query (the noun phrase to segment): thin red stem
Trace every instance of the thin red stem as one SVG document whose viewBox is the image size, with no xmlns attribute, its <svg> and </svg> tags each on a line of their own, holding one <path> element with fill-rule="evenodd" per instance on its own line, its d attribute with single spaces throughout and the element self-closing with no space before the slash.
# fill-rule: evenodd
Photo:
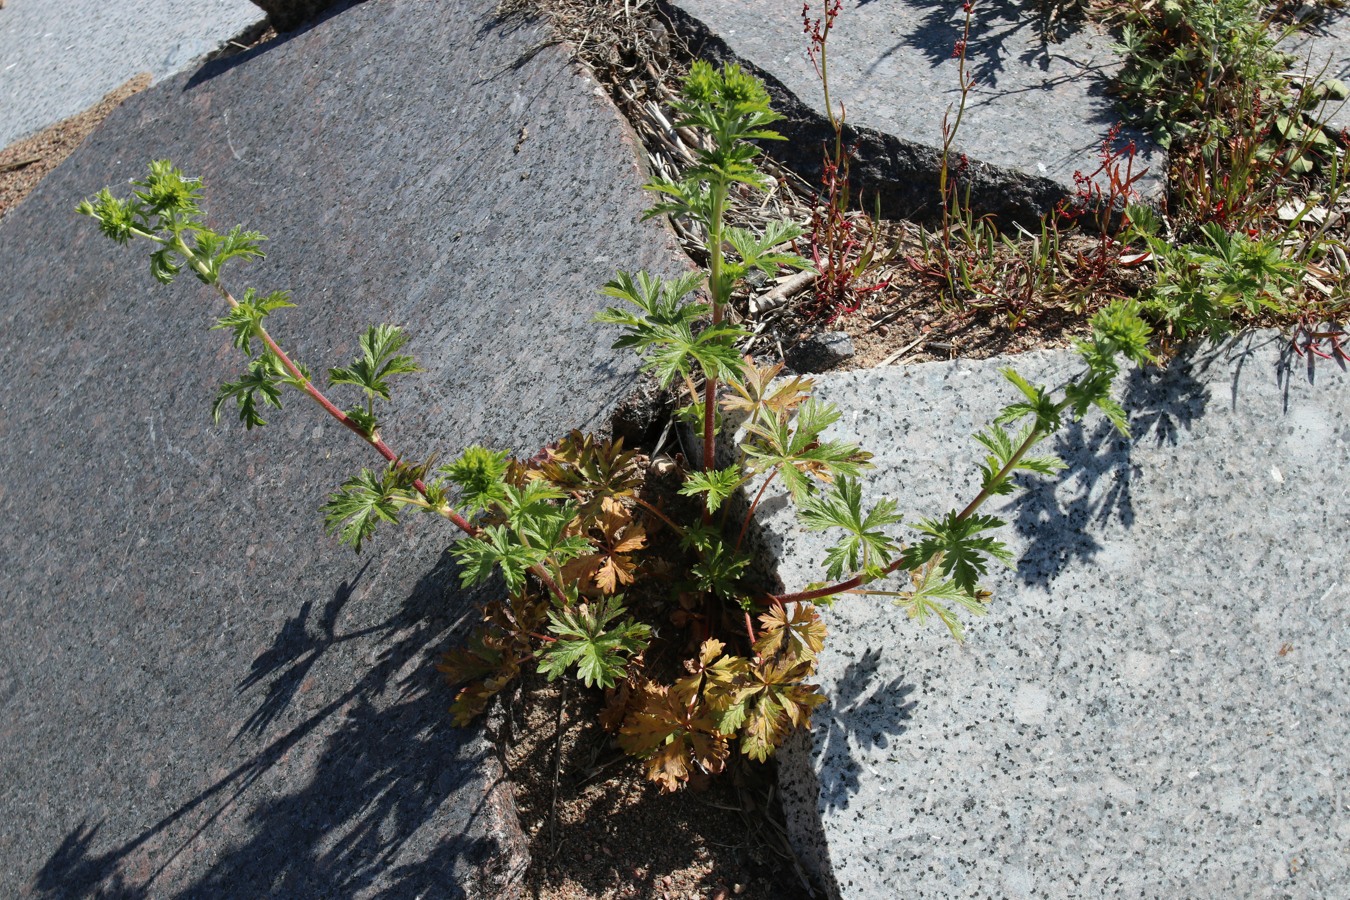
<svg viewBox="0 0 1350 900">
<path fill-rule="evenodd" d="M 684 529 L 668 517 L 657 507 L 639 497 L 634 497 L 635 504 L 636 503 L 657 517 L 679 535 L 683 537 L 685 533 Z"/>
<path fill-rule="evenodd" d="M 767 488 L 777 474 L 780 467 L 775 467 L 765 481 L 757 493 L 745 516 L 733 550 L 739 552 L 755 512 Z"/>
</svg>

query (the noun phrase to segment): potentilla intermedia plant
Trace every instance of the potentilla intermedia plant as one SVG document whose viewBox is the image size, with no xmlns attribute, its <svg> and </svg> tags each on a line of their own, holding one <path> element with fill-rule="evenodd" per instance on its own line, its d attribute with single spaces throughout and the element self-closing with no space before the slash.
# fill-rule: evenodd
<svg viewBox="0 0 1350 900">
<path fill-rule="evenodd" d="M 227 309 L 217 323 L 243 355 L 243 374 L 220 388 L 213 412 L 233 403 L 246 428 L 260 427 L 287 391 L 299 391 L 377 451 L 385 463 L 354 475 L 333 494 L 324 511 L 329 528 L 359 552 L 379 528 L 413 509 L 446 518 L 462 533 L 452 549 L 465 587 L 500 578 L 505 595 L 483 607 L 481 623 L 464 646 L 446 655 L 439 668 L 460 688 L 451 710 L 456 723 L 468 723 L 530 666 L 551 680 L 566 675 L 609 692 L 603 722 L 665 790 L 723 770 L 733 755 L 763 761 L 824 699 L 812 680 L 827 634 L 817 606 L 847 595 L 886 596 L 920 622 L 936 617 L 961 638 L 960 609 L 983 615 L 990 597 L 978 584 L 990 561 L 1010 559 L 995 533 L 1004 523 L 980 510 L 988 498 L 1013 492 L 1016 472 L 1053 473 L 1061 463 L 1030 452 L 1063 421 L 1097 407 L 1125 431 L 1125 413 L 1109 396 L 1121 359 L 1147 360 L 1149 333 L 1133 305 L 1118 302 L 1097 314 L 1090 338 L 1079 343 L 1085 371 L 1055 394 L 1005 370 L 1020 397 L 976 438 L 984 451 L 980 491 L 966 505 L 917 522 L 908 541 L 897 530 L 903 517 L 891 499 L 864 506 L 861 478 L 871 455 L 828 434 L 840 412 L 812 396 L 810 379 L 778 377 L 782 366 L 756 363 L 737 350 L 745 332 L 724 316 L 732 291 L 751 272 L 807 267 L 807 259 L 778 249 L 802 234 L 794 224 L 772 224 L 759 233 L 726 224 L 730 191 L 736 184 L 761 184 L 753 141 L 778 138 L 765 87 L 738 68 L 696 63 L 675 106 L 681 128 L 700 129 L 709 139 L 682 178 L 649 185 L 662 199 L 651 215 L 686 216 L 708 234 L 708 270 L 670 278 L 621 271 L 603 290 L 622 304 L 597 318 L 622 330 L 616 346 L 633 348 L 663 386 L 688 386 L 686 414 L 704 437 L 701 462 L 680 472 L 678 491 L 667 503 L 646 493 L 640 456 L 619 443 L 575 432 L 528 461 L 477 445 L 444 466 L 400 457 L 380 436 L 380 408 L 398 380 L 418 372 L 401 329 L 376 324 L 361 337 L 359 358 L 328 371 L 326 388 L 288 354 L 266 327 L 292 301 L 287 293 L 230 292 L 220 277 L 226 262 L 261 257 L 262 235 L 238 228 L 221 235 L 204 224 L 200 183 L 157 161 L 127 200 L 105 191 L 80 206 L 117 242 L 148 241 L 153 275 L 168 284 L 184 269 L 215 288 Z M 823 558 L 825 580 L 776 596 L 755 584 L 744 542 L 753 517 L 771 490 L 794 501 L 804 525 L 839 537 Z M 676 673 L 648 661 L 658 625 L 669 651 L 690 654 Z M 658 530 L 675 536 L 685 557 L 678 569 L 651 555 Z M 724 417 L 740 421 L 734 453 L 718 454 Z M 345 410 L 328 397 L 329 389 L 355 390 L 356 402 Z M 674 588 L 670 600 L 653 602 L 654 582 Z M 685 626 L 684 634 L 670 638 L 667 623 Z"/>
</svg>

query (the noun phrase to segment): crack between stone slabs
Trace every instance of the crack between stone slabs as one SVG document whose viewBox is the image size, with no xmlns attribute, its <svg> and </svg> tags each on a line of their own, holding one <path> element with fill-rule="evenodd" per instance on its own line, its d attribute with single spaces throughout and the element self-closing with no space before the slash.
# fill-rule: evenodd
<svg viewBox="0 0 1350 900">
<path fill-rule="evenodd" d="M 907 141 L 876 130 L 845 124 L 845 140 L 854 150 L 853 173 L 869 194 L 868 205 L 879 200 L 883 217 L 923 222 L 933 222 L 939 213 L 937 202 L 941 149 Z M 764 147 L 766 153 L 813 184 L 821 183 L 823 149 L 834 137 L 828 119 L 805 102 L 771 74 L 736 53 L 706 23 L 665 0 L 656 0 L 657 9 L 672 24 L 694 56 L 719 64 L 735 63 L 764 81 L 771 95 L 773 108 L 786 117 L 777 127 L 789 139 Z M 1018 223 L 1028 227 L 1039 226 L 1040 218 L 1067 196 L 1064 188 L 1051 179 L 1026 174 L 972 159 L 969 164 L 971 206 L 981 215 L 991 215 L 1001 224 Z"/>
</svg>

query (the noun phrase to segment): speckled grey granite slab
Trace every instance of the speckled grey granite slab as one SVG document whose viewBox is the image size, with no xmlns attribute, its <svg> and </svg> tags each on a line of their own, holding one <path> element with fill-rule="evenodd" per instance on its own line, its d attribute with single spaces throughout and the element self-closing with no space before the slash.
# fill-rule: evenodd
<svg viewBox="0 0 1350 900">
<path fill-rule="evenodd" d="M 959 647 L 937 622 L 919 627 L 882 598 L 847 598 L 824 614 L 830 631 L 820 673 L 830 703 L 817 713 L 813 734 L 781 753 L 784 797 L 794 838 L 839 898 L 1188 897 L 1344 898 L 1350 881 L 1350 819 L 1345 788 L 1350 781 L 1350 704 L 1343 687 L 1350 678 L 1350 413 L 1350 377 L 1331 363 L 1282 359 L 1285 342 L 1265 332 L 1236 346 L 1178 362 L 1164 375 L 1129 374 L 1120 386 L 1136 437 L 1128 444 L 1094 418 L 1048 442 L 1071 466 L 1056 478 L 1034 478 L 1029 492 L 988 505 L 1010 523 L 1003 532 L 1020 562 L 990 573 L 993 604 Z M 896 497 L 912 519 L 961 507 L 977 492 L 976 449 L 967 438 L 1015 395 L 990 361 L 927 364 L 822 377 L 821 392 L 845 410 L 836 431 L 878 454 L 867 491 Z M 790 588 L 816 578 L 825 544 L 776 510 L 768 536 Z M 1077 369 L 1068 353 L 1045 353 L 1012 360 L 1029 379 L 1056 384 Z"/>
<path fill-rule="evenodd" d="M 376 321 L 405 325 L 424 373 L 403 378 L 384 434 L 403 453 L 450 455 L 472 441 L 530 454 L 573 427 L 599 427 L 633 380 L 632 360 L 589 320 L 605 302 L 597 290 L 620 265 L 673 273 L 688 265 L 659 224 L 638 221 L 647 203 L 630 137 L 614 110 L 538 25 L 493 21 L 494 0 L 382 0 L 354 7 L 286 40 L 165 81 L 122 106 L 0 226 L 0 695 L 0 897 L 488 897 L 512 894 L 524 862 L 522 841 L 501 771 L 481 730 L 452 728 L 446 710 L 453 696 L 432 665 L 476 621 L 475 597 L 462 594 L 446 549 L 453 532 L 426 518 L 381 533 L 360 558 L 324 534 L 318 508 L 338 482 L 379 458 L 313 407 L 294 399 L 262 430 L 246 434 L 228 411 L 218 427 L 208 413 L 218 385 L 241 370 L 224 334 L 210 331 L 220 300 L 189 277 L 166 289 L 150 279 L 145 248 L 116 247 L 74 209 L 81 197 L 141 175 L 148 160 L 164 156 L 205 179 L 208 217 L 223 228 L 239 221 L 270 236 L 268 260 L 226 270 L 230 285 L 292 290 L 298 308 L 274 315 L 273 333 L 316 371 L 351 360 L 359 332 Z"/>
<path fill-rule="evenodd" d="M 1086 25 L 1055 30 L 1058 42 L 1041 40 L 1042 25 L 1028 6 L 1014 0 L 977 3 L 967 58 L 977 81 L 956 139 L 956 150 L 972 159 L 973 199 L 981 210 L 1027 217 L 1043 213 L 1074 187 L 1074 171 L 1091 172 L 1098 167 L 1098 147 L 1119 115 L 1103 92 L 1108 74 L 1118 63 L 1109 36 Z M 832 100 L 845 105 L 859 160 L 854 169 L 868 196 L 880 196 L 890 212 L 903 215 L 936 208 L 936 179 L 944 113 L 959 100 L 957 61 L 952 52 L 962 33 L 962 5 L 954 0 L 846 0 L 828 45 Z M 692 34 L 696 53 L 746 62 L 769 79 L 796 141 L 767 148 L 800 168 L 818 173 L 825 132 L 822 88 L 806 55 L 800 5 L 774 0 L 663 0 L 674 20 Z M 1149 197 L 1160 193 L 1165 159 L 1141 134 L 1131 133 L 1141 151 L 1136 170 L 1148 166 L 1153 171 L 1137 187 Z"/>
<path fill-rule="evenodd" d="M 265 19 L 263 11 L 247 0 L 8 0 L 0 11 L 0 147 L 83 110 L 138 73 L 149 72 L 158 80 L 173 75 L 248 27 Z"/>
<path fill-rule="evenodd" d="M 1350 10 L 1324 7 L 1321 19 L 1309 26 L 1306 32 L 1292 36 L 1280 45 L 1281 49 L 1294 55 L 1297 61 L 1296 71 L 1301 74 L 1305 71 L 1313 77 L 1335 78 L 1350 85 Z M 1324 111 L 1328 123 L 1335 129 L 1350 129 L 1350 104 L 1337 101 L 1328 104 Z"/>
</svg>

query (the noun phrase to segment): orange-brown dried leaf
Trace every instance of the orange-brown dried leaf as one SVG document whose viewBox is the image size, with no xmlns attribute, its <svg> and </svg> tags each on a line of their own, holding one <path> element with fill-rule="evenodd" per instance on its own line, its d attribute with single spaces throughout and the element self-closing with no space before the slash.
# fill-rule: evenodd
<svg viewBox="0 0 1350 900">
<path fill-rule="evenodd" d="M 518 673 L 517 670 L 510 673 L 501 673 L 467 685 L 460 690 L 450 707 L 454 724 L 461 727 L 469 724 L 473 719 L 482 714 L 493 697 L 512 682 Z"/>
<path fill-rule="evenodd" d="M 641 483 L 641 474 L 636 462 L 637 454 L 623 449 L 622 440 L 598 440 L 593 436 L 574 429 L 562 442 L 547 451 L 545 460 L 538 464 L 538 474 L 569 493 L 590 495 L 582 505 L 582 516 L 590 516 L 596 500 L 605 497 L 619 497 L 631 495 Z"/>
<path fill-rule="evenodd" d="M 805 603 L 786 605 L 775 605 L 759 617 L 762 631 L 753 646 L 756 653 L 766 659 L 783 656 L 793 660 L 802 661 L 814 660 L 823 647 L 826 636 L 826 628 L 814 605 Z"/>
<path fill-rule="evenodd" d="M 589 535 L 597 552 L 581 556 L 569 562 L 564 568 L 565 578 L 584 586 L 592 585 L 604 594 L 615 594 L 621 586 L 633 583 L 636 579 L 637 562 L 630 555 L 646 545 L 646 533 L 642 526 L 634 521 L 631 513 L 618 501 L 609 497 L 603 497 Z"/>
<path fill-rule="evenodd" d="M 744 754 L 759 761 L 765 760 L 786 738 L 792 727 L 809 727 L 811 712 L 825 700 L 817 685 L 804 683 L 804 679 L 813 672 L 814 666 L 810 663 L 785 663 L 766 663 L 753 667 L 748 676 L 751 686 L 744 695 L 745 720 L 741 729 L 741 747 Z"/>
<path fill-rule="evenodd" d="M 605 730 L 611 732 L 617 732 L 629 712 L 633 695 L 633 689 L 628 681 L 622 681 L 614 688 L 606 691 L 606 703 L 600 714 L 600 723 Z"/>
<path fill-rule="evenodd" d="M 783 363 L 760 367 L 747 356 L 743 383 L 730 383 L 735 394 L 726 396 L 721 402 L 723 408 L 729 412 L 742 411 L 754 417 L 761 408 L 781 419 L 786 419 L 793 409 L 809 398 L 814 381 L 796 376 L 774 388 L 771 381 L 783 370 Z"/>
<path fill-rule="evenodd" d="M 714 721 L 697 707 L 692 709 L 677 701 L 664 686 L 649 684 L 644 685 L 639 699 L 620 731 L 619 742 L 625 751 L 644 760 L 648 778 L 667 791 L 677 790 L 689 778 L 692 767 L 696 765 L 704 771 L 715 774 L 722 770 L 729 752 L 728 741 L 715 731 Z"/>
</svg>

